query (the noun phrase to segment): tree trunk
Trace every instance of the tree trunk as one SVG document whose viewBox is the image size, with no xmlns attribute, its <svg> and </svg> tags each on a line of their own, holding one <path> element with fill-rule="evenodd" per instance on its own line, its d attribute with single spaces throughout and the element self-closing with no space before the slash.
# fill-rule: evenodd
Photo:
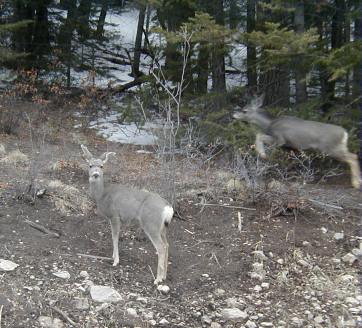
<svg viewBox="0 0 362 328">
<path fill-rule="evenodd" d="M 257 80 L 256 57 L 256 49 L 254 45 L 248 44 L 247 47 L 247 73 L 248 87 L 252 92 L 256 91 L 257 87 Z M 247 33 L 250 33 L 255 30 L 256 22 L 256 0 L 247 0 Z"/>
<path fill-rule="evenodd" d="M 362 62 L 361 58 L 359 58 L 359 62 L 353 69 L 353 80 L 352 93 L 353 99 L 356 99 L 361 96 L 361 89 L 362 87 L 361 82 L 362 66 Z M 361 0 L 357 0 L 356 3 L 356 8 L 355 8 L 359 14 L 360 15 L 356 15 L 356 17 L 354 21 L 354 41 L 357 42 L 362 42 L 362 18 L 361 20 L 362 12 L 362 2 Z"/>
<path fill-rule="evenodd" d="M 240 10 L 237 3 L 237 0 L 230 0 L 229 9 L 229 25 L 230 29 L 236 29 L 240 23 L 241 19 L 240 14 Z"/>
<path fill-rule="evenodd" d="M 225 46 L 223 40 L 214 42 L 212 52 L 212 65 L 211 63 L 212 71 L 212 87 L 213 91 L 217 92 L 222 93 L 226 90 L 225 73 Z M 220 25 L 224 26 L 224 7 L 223 0 L 215 0 L 213 10 L 216 23 Z"/>
<path fill-rule="evenodd" d="M 296 91 L 296 103 L 299 104 L 305 102 L 307 98 L 306 74 L 304 68 L 305 62 L 304 57 L 298 56 L 296 63 L 295 62 L 296 67 L 295 71 Z M 304 1 L 297 1 L 295 9 L 294 18 L 294 22 L 296 33 L 300 34 L 304 33 L 305 29 L 304 10 Z"/>
<path fill-rule="evenodd" d="M 144 25 L 146 8 L 144 5 L 140 4 L 137 31 L 136 35 L 134 53 L 134 58 L 132 68 L 132 77 L 136 77 L 140 76 L 140 69 L 139 71 L 140 63 L 141 50 L 142 42 L 143 29 Z"/>
<path fill-rule="evenodd" d="M 103 36 L 104 30 L 105 21 L 107 13 L 108 7 L 108 0 L 102 0 L 102 5 L 100 14 L 98 20 L 96 34 L 96 38 L 99 40 L 101 40 Z"/>
<path fill-rule="evenodd" d="M 196 92 L 200 94 L 206 94 L 207 92 L 208 80 L 209 66 L 208 68 L 209 58 L 209 52 L 207 48 L 201 44 L 200 43 L 200 47 L 198 55 L 197 66 L 197 75 L 198 75 L 196 83 Z"/>
</svg>

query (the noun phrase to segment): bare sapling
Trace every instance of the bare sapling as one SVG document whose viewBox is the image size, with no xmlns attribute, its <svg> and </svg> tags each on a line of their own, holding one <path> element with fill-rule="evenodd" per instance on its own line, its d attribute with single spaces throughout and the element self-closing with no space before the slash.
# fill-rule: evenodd
<svg viewBox="0 0 362 328">
<path fill-rule="evenodd" d="M 255 98 L 240 111 L 233 114 L 234 118 L 256 124 L 263 132 L 257 133 L 255 142 L 256 150 L 262 158 L 266 157 L 264 146 L 266 144 L 273 146 L 286 146 L 298 150 L 304 150 L 309 149 L 316 150 L 337 160 L 348 164 L 351 170 L 351 181 L 354 188 L 360 189 L 360 169 L 357 155 L 350 152 L 347 145 L 348 141 L 348 134 L 346 130 L 340 126 L 302 119 L 291 116 L 282 116 L 277 118 L 273 118 L 265 111 L 261 109 L 264 97 L 260 96 Z"/>
<path fill-rule="evenodd" d="M 164 199 L 157 194 L 145 190 L 141 190 L 118 184 L 105 184 L 103 176 L 103 165 L 106 164 L 110 157 L 116 153 L 112 152 L 106 152 L 99 158 L 95 158 L 85 146 L 81 145 L 84 157 L 89 166 L 89 174 L 90 194 L 96 203 L 98 213 L 110 221 L 112 235 L 113 249 L 113 266 L 119 265 L 119 248 L 118 243 L 121 224 L 126 224 L 133 221 L 137 221 L 156 249 L 158 256 L 157 276 L 153 284 L 158 284 L 167 278 L 168 254 L 167 228 L 173 216 L 174 211 L 171 205 Z"/>
</svg>

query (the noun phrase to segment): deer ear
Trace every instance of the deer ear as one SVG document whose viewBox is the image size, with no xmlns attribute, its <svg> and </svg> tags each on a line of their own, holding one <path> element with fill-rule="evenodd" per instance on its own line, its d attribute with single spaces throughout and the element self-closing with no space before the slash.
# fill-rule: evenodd
<svg viewBox="0 0 362 328">
<path fill-rule="evenodd" d="M 116 156 L 116 153 L 112 152 L 107 152 L 103 154 L 100 158 L 103 162 L 104 165 L 109 159 L 111 155 Z"/>
<path fill-rule="evenodd" d="M 81 149 L 82 149 L 85 160 L 88 161 L 93 158 L 93 156 L 90 152 L 86 146 L 82 145 L 81 144 Z"/>
</svg>

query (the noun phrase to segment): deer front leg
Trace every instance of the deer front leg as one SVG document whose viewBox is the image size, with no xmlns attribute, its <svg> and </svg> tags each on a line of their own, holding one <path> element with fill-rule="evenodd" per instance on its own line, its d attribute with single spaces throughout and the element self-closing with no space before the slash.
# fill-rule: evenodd
<svg viewBox="0 0 362 328">
<path fill-rule="evenodd" d="M 112 259 L 113 257 L 113 266 L 117 266 L 119 263 L 119 244 L 118 246 L 119 241 L 120 225 L 121 225 L 120 221 L 121 220 L 117 217 L 110 219 L 111 230 L 112 234 L 113 252 Z"/>
<path fill-rule="evenodd" d="M 263 158 L 266 158 L 265 148 L 264 147 L 264 143 L 270 144 L 269 145 L 274 143 L 274 139 L 270 136 L 265 134 L 259 133 L 257 133 L 255 143 L 256 150 L 259 155 Z"/>
</svg>

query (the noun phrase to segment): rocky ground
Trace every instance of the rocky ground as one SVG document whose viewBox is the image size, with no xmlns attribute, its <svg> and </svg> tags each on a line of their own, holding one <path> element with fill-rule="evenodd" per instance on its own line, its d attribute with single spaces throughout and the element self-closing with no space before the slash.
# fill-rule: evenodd
<svg viewBox="0 0 362 328">
<path fill-rule="evenodd" d="M 220 167 L 199 165 L 194 161 L 183 162 L 182 157 L 174 174 L 177 188 L 177 213 L 169 228 L 170 257 L 167 282 L 157 287 L 152 284 L 156 269 L 156 254 L 150 242 L 137 227 L 125 227 L 122 231 L 120 245 L 120 265 L 115 268 L 109 259 L 112 251 L 110 230 L 107 222 L 97 216 L 93 204 L 87 196 L 87 171 L 80 154 L 79 143 L 84 143 L 97 154 L 107 150 L 117 152 L 117 160 L 112 160 L 105 173 L 109 180 L 131 184 L 168 195 L 165 167 L 153 153 L 138 153 L 138 148 L 106 142 L 88 131 L 74 130 L 75 120 L 67 116 L 19 128 L 17 135 L 0 134 L 0 327 L 238 327 L 337 327 L 357 327 L 362 325 L 362 297 L 359 278 L 362 247 L 360 230 L 361 202 L 360 193 L 350 187 L 348 175 L 327 184 L 309 185 L 271 181 L 252 199 L 250 190 L 241 183 L 230 188 L 230 173 Z M 36 109 L 24 105 L 31 118 Z"/>
</svg>

